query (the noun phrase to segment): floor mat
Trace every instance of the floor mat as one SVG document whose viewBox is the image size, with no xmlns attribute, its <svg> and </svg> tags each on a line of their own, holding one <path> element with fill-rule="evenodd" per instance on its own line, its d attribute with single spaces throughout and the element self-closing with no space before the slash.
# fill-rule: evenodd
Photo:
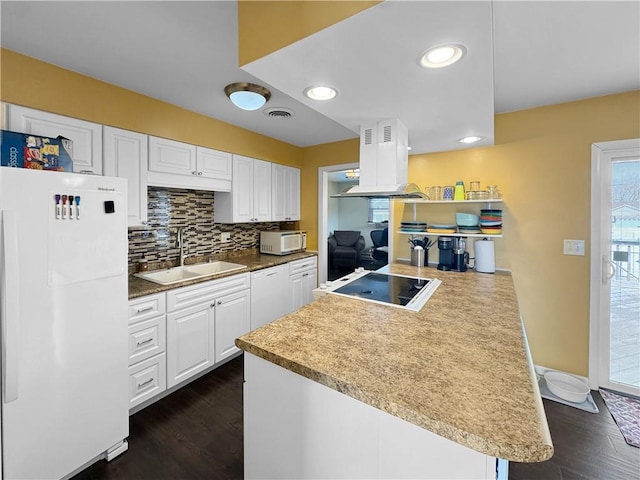
<svg viewBox="0 0 640 480">
<path fill-rule="evenodd" d="M 606 390 L 600 389 L 600 393 L 608 409 L 624 437 L 627 444 L 640 448 L 640 400 L 617 394 Z"/>
<path fill-rule="evenodd" d="M 590 413 L 599 413 L 599 410 L 590 392 L 585 401 L 581 403 L 570 402 L 554 395 L 547 387 L 545 378 L 541 375 L 537 375 L 538 379 L 538 384 L 541 397 L 549 400 L 586 411 Z"/>
</svg>

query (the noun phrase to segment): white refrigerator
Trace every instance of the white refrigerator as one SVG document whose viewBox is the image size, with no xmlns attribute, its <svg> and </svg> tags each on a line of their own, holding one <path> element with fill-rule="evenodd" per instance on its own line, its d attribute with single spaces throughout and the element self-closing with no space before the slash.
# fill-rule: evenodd
<svg viewBox="0 0 640 480">
<path fill-rule="evenodd" d="M 127 228 L 126 179 L 0 167 L 0 236 L 1 406 L 1 462 L 3 479 L 60 479 L 101 458 L 109 459 L 126 450 L 128 431 Z"/>
</svg>

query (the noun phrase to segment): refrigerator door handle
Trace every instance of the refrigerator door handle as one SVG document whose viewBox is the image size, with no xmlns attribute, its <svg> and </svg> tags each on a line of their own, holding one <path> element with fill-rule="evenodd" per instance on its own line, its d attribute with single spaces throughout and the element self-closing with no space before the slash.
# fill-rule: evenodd
<svg viewBox="0 0 640 480">
<path fill-rule="evenodd" d="M 18 393 L 19 333 L 19 294 L 18 290 L 19 282 L 18 239 L 16 212 L 6 210 L 1 212 L 2 227 L 3 263 L 2 261 L 3 270 L 0 274 L 0 283 L 1 293 L 0 316 L 2 331 L 2 364 L 3 392 L 4 402 L 9 403 L 18 399 Z"/>
</svg>

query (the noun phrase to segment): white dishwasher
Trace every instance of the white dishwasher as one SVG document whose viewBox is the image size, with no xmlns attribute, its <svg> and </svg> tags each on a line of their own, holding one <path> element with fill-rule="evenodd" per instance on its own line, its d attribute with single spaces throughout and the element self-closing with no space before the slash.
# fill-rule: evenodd
<svg viewBox="0 0 640 480">
<path fill-rule="evenodd" d="M 253 330 L 269 323 L 290 312 L 291 294 L 289 283 L 289 268 L 288 264 L 284 264 L 262 270 L 251 272 L 251 315 L 250 328 Z"/>
</svg>

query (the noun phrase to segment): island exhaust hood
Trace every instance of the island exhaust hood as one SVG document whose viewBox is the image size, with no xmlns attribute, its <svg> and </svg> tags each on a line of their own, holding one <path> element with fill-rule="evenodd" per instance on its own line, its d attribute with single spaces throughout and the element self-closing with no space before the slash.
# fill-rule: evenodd
<svg viewBox="0 0 640 480">
<path fill-rule="evenodd" d="M 408 129 L 397 119 L 388 119 L 361 125 L 360 133 L 360 171 L 359 184 L 350 188 L 332 197 L 405 198 L 426 198 L 425 194 L 421 192 L 418 186 L 407 182 L 408 172 Z"/>
</svg>

